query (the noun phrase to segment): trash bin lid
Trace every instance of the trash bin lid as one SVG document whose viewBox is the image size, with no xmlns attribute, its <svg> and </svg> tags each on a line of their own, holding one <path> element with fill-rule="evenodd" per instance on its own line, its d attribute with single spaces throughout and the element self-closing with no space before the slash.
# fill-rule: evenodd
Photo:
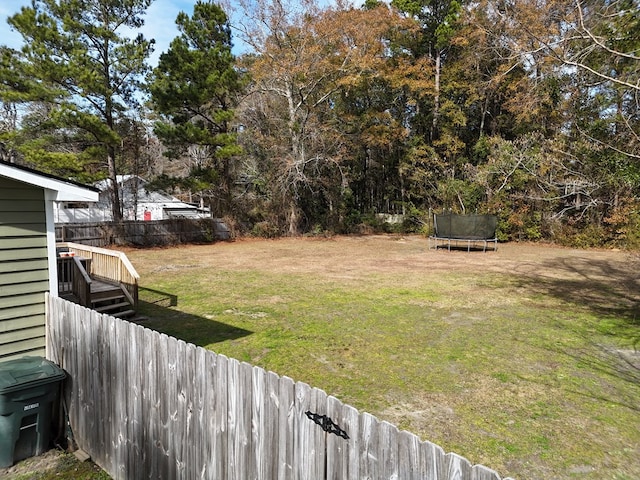
<svg viewBox="0 0 640 480">
<path fill-rule="evenodd" d="M 34 356 L 28 356 L 6 361 L 0 363 L 0 394 L 6 393 L 43 384 L 52 383 L 64 379 L 66 375 L 64 371 L 53 363 L 42 357 Z"/>
</svg>

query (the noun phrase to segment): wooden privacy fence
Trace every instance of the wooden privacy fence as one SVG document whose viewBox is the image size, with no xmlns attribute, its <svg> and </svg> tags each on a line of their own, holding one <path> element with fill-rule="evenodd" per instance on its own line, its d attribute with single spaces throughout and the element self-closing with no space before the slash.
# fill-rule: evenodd
<svg viewBox="0 0 640 480">
<path fill-rule="evenodd" d="M 501 480 L 496 472 L 451 453 L 445 454 L 440 447 L 347 405 L 319 389 L 212 352 L 125 321 L 107 316 L 55 297 L 48 297 L 48 357 L 66 370 L 65 399 L 72 431 L 78 446 L 90 454 L 94 461 L 116 479 L 144 479 L 283 480 L 356 479 Z"/>
<path fill-rule="evenodd" d="M 110 222 L 63 224 L 56 224 L 56 242 L 70 241 L 98 247 L 113 245 L 139 245 L 143 246 L 160 245 L 166 245 L 195 242 L 212 242 L 218 240 L 228 240 L 231 236 L 228 228 L 222 220 L 213 218 L 197 219 L 178 218 L 174 219 L 151 221 L 124 221 L 120 223 Z"/>
</svg>

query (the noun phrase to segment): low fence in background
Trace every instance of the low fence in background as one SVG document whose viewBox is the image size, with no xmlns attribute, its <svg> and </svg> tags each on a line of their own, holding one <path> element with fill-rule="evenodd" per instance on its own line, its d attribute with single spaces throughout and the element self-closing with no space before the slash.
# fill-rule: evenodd
<svg viewBox="0 0 640 480">
<path fill-rule="evenodd" d="M 152 221 L 126 221 L 118 223 L 111 222 L 61 224 L 55 224 L 56 242 L 74 242 L 92 246 L 101 247 L 112 245 L 133 245 L 146 246 L 169 245 L 184 243 L 204 243 L 230 239 L 230 231 L 222 220 L 209 218 L 205 219 L 195 219 L 177 218 L 173 219 Z"/>
<path fill-rule="evenodd" d="M 244 480 L 248 479 L 353 480 L 357 479 L 500 480 L 496 472 L 480 465 L 472 465 L 465 459 L 453 453 L 445 454 L 440 447 L 347 405 L 323 391 L 150 330 L 135 324 L 101 314 L 55 297 L 48 297 L 48 357 L 66 370 L 65 400 L 75 441 L 99 465 L 115 479 L 189 479 Z"/>
</svg>

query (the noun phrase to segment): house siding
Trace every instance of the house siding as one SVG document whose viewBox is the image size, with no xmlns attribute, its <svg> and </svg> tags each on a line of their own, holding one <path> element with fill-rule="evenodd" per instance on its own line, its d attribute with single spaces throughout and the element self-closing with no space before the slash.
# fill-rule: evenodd
<svg viewBox="0 0 640 480">
<path fill-rule="evenodd" d="M 48 256 L 44 189 L 8 179 L 0 177 L 0 361 L 24 355 L 45 355 L 45 293 L 49 288 Z"/>
</svg>

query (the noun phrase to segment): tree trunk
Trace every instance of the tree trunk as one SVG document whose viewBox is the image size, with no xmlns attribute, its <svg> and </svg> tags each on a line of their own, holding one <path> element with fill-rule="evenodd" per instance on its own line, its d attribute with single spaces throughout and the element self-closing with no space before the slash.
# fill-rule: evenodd
<svg viewBox="0 0 640 480">
<path fill-rule="evenodd" d="M 108 172 L 111 183 L 111 193 L 112 213 L 113 221 L 118 223 L 122 222 L 123 216 L 122 211 L 123 211 L 118 188 L 116 162 L 116 148 L 112 145 L 107 145 L 107 156 Z M 105 102 L 105 122 L 110 131 L 115 133 L 114 108 L 114 101 L 112 97 L 106 95 Z M 104 74 L 105 84 L 105 88 L 109 89 L 111 80 L 110 69 L 110 65 L 107 61 L 104 65 L 105 70 Z M 109 52 L 109 40 L 106 39 L 104 45 L 104 52 Z"/>
<path fill-rule="evenodd" d="M 108 147 L 108 168 L 110 183 L 110 192 L 112 207 L 113 222 L 121 222 L 123 218 L 122 209 L 117 180 L 117 174 L 115 162 L 115 149 L 112 147 Z"/>
<path fill-rule="evenodd" d="M 482 138 L 484 134 L 484 131 L 487 113 L 488 113 L 489 99 L 489 94 L 485 92 L 485 100 L 483 108 L 481 115 L 481 121 L 479 130 L 479 137 Z"/>
<path fill-rule="evenodd" d="M 290 236 L 294 236 L 298 235 L 298 227 L 297 222 L 298 224 L 297 210 L 295 200 L 292 196 L 290 201 L 289 222 L 289 230 L 288 232 Z"/>
<path fill-rule="evenodd" d="M 290 196 L 289 211 L 289 221 L 288 234 L 295 237 L 298 233 L 298 211 L 296 201 L 296 193 L 299 182 L 304 181 L 301 173 L 304 168 L 305 158 L 305 151 L 303 138 L 304 134 L 304 120 L 299 117 L 299 107 L 295 105 L 294 96 L 294 86 L 289 84 L 287 90 L 287 98 L 289 118 L 288 119 L 288 132 L 291 143 L 290 147 L 291 155 L 291 164 L 287 173 L 289 177 L 289 182 L 285 187 L 294 193 Z"/>
<path fill-rule="evenodd" d="M 436 52 L 435 63 L 435 74 L 434 97 L 433 117 L 432 122 L 431 134 L 430 136 L 432 141 L 437 139 L 438 133 L 437 134 L 439 120 L 440 94 L 441 61 L 441 53 L 439 50 Z"/>
</svg>

